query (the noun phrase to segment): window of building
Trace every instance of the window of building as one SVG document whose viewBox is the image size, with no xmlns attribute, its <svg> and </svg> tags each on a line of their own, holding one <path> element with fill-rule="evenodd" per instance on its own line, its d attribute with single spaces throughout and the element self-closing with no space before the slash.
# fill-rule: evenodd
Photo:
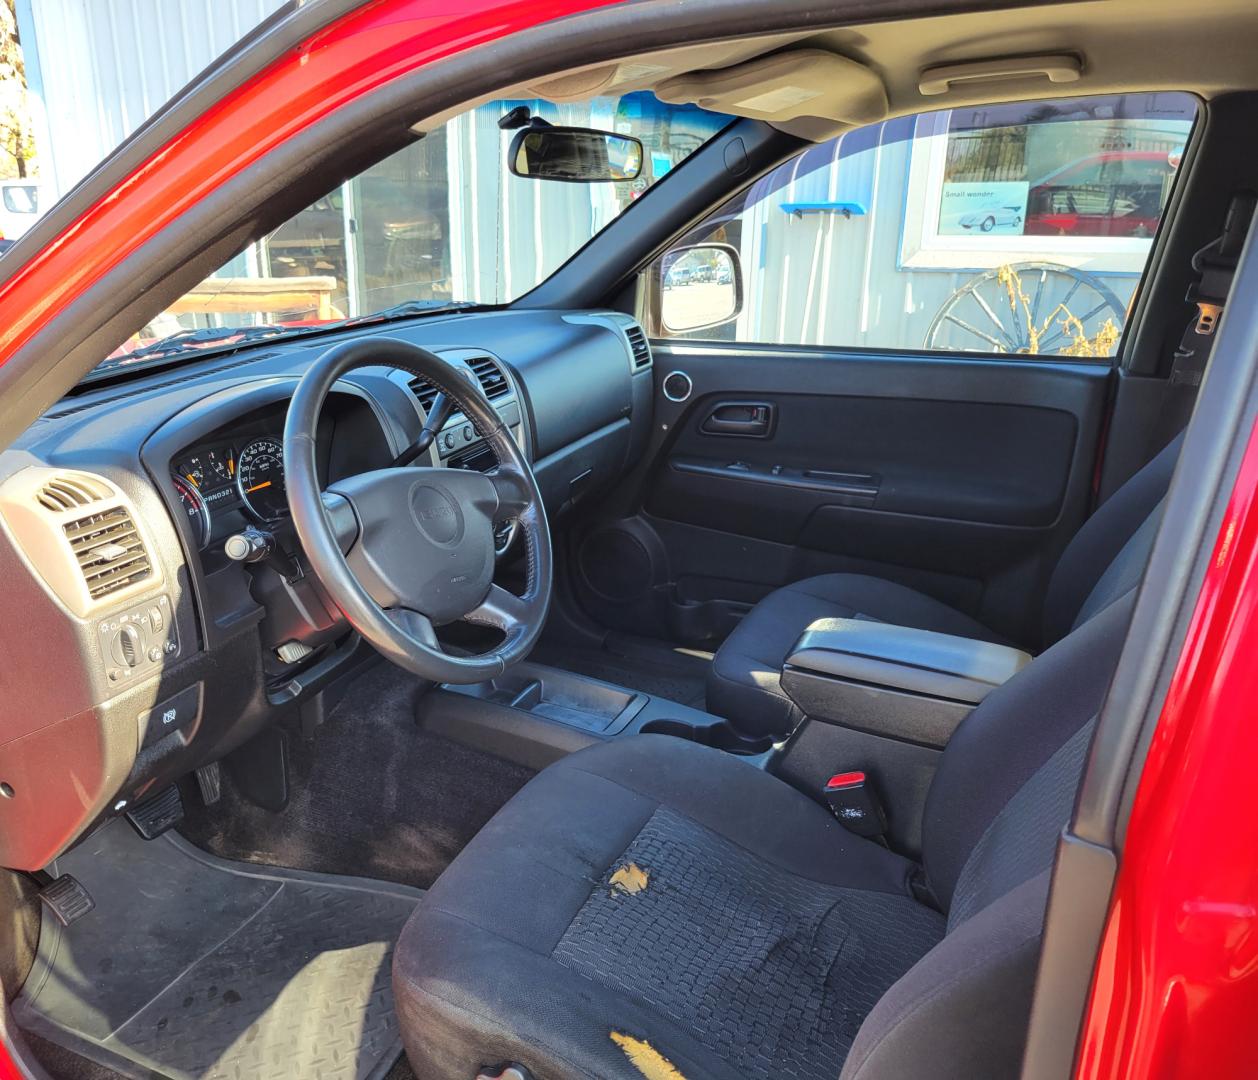
<svg viewBox="0 0 1258 1080">
<path fill-rule="evenodd" d="M 8 184 L 2 188 L 2 198 L 4 207 L 9 213 L 26 214 L 35 214 L 39 212 L 38 201 L 38 188 L 34 185 L 20 185 Z"/>
</svg>

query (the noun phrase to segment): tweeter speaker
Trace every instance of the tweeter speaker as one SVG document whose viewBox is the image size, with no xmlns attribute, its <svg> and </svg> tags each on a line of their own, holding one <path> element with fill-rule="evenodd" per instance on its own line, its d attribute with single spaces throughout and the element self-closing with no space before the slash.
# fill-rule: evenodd
<svg viewBox="0 0 1258 1080">
<path fill-rule="evenodd" d="M 693 388 L 693 383 L 689 375 L 683 371 L 675 370 L 667 375 L 663 380 L 662 387 L 664 395 L 668 400 L 679 403 L 687 400 L 691 395 Z"/>
</svg>

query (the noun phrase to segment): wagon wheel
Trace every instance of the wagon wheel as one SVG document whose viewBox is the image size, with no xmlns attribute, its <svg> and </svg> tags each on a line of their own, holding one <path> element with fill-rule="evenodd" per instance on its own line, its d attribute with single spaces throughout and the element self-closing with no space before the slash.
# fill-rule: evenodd
<svg viewBox="0 0 1258 1080">
<path fill-rule="evenodd" d="M 951 295 L 930 323 L 925 340 L 925 348 L 935 350 L 1092 356 L 1112 356 L 1125 320 L 1125 306 L 1099 278 L 1066 266 L 1044 262 L 1028 262 L 1008 265 L 979 274 Z"/>
</svg>

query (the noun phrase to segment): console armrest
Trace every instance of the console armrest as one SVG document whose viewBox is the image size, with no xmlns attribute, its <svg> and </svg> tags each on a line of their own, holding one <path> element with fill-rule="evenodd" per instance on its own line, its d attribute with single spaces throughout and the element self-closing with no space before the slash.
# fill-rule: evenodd
<svg viewBox="0 0 1258 1080">
<path fill-rule="evenodd" d="M 813 623 L 798 641 L 785 661 L 789 666 L 821 674 L 975 704 L 1031 661 L 1029 654 L 1007 646 L 907 627 L 855 619 L 826 619 Z"/>
<path fill-rule="evenodd" d="M 861 620 L 829 618 L 812 623 L 788 654 L 781 684 L 806 715 L 885 736 L 935 746 L 943 746 L 957 724 L 978 702 L 1031 661 L 1028 653 L 1006 646 L 913 628 Z"/>
</svg>

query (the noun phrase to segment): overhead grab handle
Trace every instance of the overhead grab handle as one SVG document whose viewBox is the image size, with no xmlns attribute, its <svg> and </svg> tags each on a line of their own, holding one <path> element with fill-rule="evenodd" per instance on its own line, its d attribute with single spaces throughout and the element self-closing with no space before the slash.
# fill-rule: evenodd
<svg viewBox="0 0 1258 1080">
<path fill-rule="evenodd" d="M 919 79 L 919 92 L 925 96 L 942 95 L 960 84 L 1044 77 L 1054 83 L 1068 83 L 1078 81 L 1082 73 L 1083 64 L 1078 56 L 1069 54 L 1014 57 L 934 66 L 923 70 Z"/>
</svg>

